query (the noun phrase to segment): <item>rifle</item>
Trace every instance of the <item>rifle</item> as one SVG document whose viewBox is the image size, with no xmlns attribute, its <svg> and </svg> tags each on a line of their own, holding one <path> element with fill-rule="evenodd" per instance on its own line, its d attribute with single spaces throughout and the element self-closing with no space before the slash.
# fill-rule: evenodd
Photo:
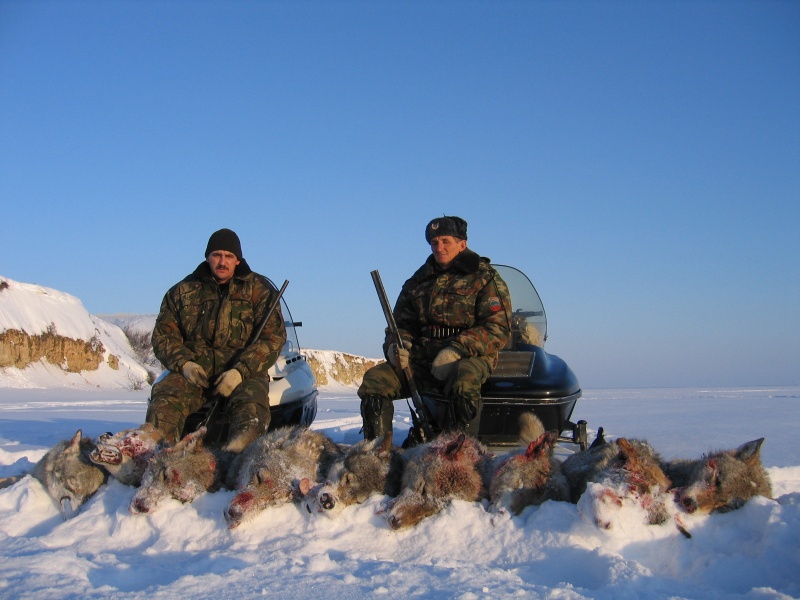
<svg viewBox="0 0 800 600">
<path fill-rule="evenodd" d="M 409 405 L 411 411 L 412 423 L 415 429 L 422 434 L 422 442 L 432 440 L 436 435 L 432 426 L 433 419 L 427 407 L 423 402 L 415 384 L 410 366 L 400 370 L 405 380 L 413 402 L 413 407 Z M 399 349 L 404 345 L 383 285 L 378 270 L 372 270 L 371 274 L 386 320 L 388 328 L 394 342 Z"/>
<path fill-rule="evenodd" d="M 283 294 L 290 281 L 285 280 L 272 303 L 270 304 L 264 317 L 254 332 L 248 344 L 235 355 L 229 364 L 234 364 L 239 357 L 257 341 L 271 316 L 278 306 Z M 213 403 L 206 416 L 197 427 L 206 426 L 213 421 L 220 409 L 222 404 L 221 400 L 218 395 L 213 395 Z"/>
</svg>

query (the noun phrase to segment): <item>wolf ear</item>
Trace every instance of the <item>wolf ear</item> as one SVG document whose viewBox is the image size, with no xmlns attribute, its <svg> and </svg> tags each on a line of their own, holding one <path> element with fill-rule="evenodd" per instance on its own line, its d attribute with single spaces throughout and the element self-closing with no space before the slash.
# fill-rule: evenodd
<svg viewBox="0 0 800 600">
<path fill-rule="evenodd" d="M 82 430 L 78 429 L 72 438 L 69 445 L 68 450 L 70 452 L 78 452 L 80 448 L 80 444 L 82 439 Z"/>
<path fill-rule="evenodd" d="M 444 456 L 451 460 L 456 458 L 464 443 L 466 439 L 466 435 L 462 432 L 457 439 L 447 444 L 443 451 Z"/>
<path fill-rule="evenodd" d="M 553 432 L 544 432 L 535 440 L 530 443 L 527 448 L 525 453 L 525 457 L 530 460 L 542 456 L 548 455 L 558 435 Z"/>
<path fill-rule="evenodd" d="M 736 457 L 749 465 L 757 464 L 760 460 L 760 448 L 766 438 L 761 438 L 746 443 L 740 446 L 736 451 L 735 455 Z"/>
</svg>

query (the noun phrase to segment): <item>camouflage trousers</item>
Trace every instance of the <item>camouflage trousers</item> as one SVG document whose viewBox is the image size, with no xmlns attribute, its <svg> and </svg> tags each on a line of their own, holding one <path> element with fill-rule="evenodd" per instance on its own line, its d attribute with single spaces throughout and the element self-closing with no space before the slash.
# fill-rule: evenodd
<svg viewBox="0 0 800 600">
<path fill-rule="evenodd" d="M 166 439 L 172 442 L 178 441 L 187 432 L 183 431 L 188 416 L 201 408 L 210 397 L 210 391 L 192 384 L 180 373 L 171 372 L 153 385 L 145 421 L 152 424 L 165 435 Z M 254 439 L 266 431 L 270 422 L 269 399 L 269 380 L 264 378 L 251 378 L 243 381 L 225 402 L 225 410 L 219 413 L 221 417 L 226 415 L 229 421 L 228 440 L 233 440 L 244 435 L 249 439 Z"/>
<path fill-rule="evenodd" d="M 433 427 L 443 431 L 453 429 L 459 429 L 473 436 L 477 435 L 482 407 L 481 385 L 489 378 L 490 370 L 485 360 L 474 357 L 459 359 L 457 367 L 445 381 L 438 381 L 430 372 L 430 365 L 424 364 L 413 365 L 414 381 L 420 393 L 431 391 L 443 394 L 447 400 L 446 409 L 434 414 L 435 423 Z M 393 410 L 393 401 L 410 397 L 407 386 L 393 366 L 387 362 L 375 366 L 367 371 L 357 392 L 361 402 L 361 412 L 365 438 L 371 439 L 392 430 Z"/>
</svg>

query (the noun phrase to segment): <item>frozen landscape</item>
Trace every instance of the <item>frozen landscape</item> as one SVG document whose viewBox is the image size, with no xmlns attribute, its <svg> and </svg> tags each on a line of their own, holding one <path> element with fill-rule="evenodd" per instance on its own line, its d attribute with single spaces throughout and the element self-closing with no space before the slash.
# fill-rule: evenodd
<svg viewBox="0 0 800 600">
<path fill-rule="evenodd" d="M 693 537 L 687 540 L 672 525 L 648 526 L 621 518 L 618 528 L 604 532 L 583 518 L 574 504 L 551 502 L 527 509 L 518 517 L 497 518 L 478 503 L 458 502 L 410 530 L 392 531 L 376 510 L 383 498 L 374 497 L 364 505 L 349 507 L 335 520 L 306 514 L 296 504 L 267 510 L 253 521 L 229 531 L 221 514 L 234 493 L 226 490 L 203 496 L 189 506 L 170 500 L 150 516 L 131 515 L 127 508 L 135 489 L 110 481 L 67 522 L 39 483 L 28 476 L 0 494 L 0 597 L 9 599 L 118 598 L 316 598 L 407 597 L 432 598 L 636 598 L 751 599 L 800 597 L 800 452 L 793 440 L 800 413 L 800 387 L 756 388 L 585 390 L 573 417 L 587 419 L 591 431 L 602 425 L 609 436 L 644 437 L 666 457 L 696 457 L 712 449 L 727 448 L 764 435 L 762 457 L 772 480 L 774 499 L 757 498 L 738 511 L 684 519 Z M 25 389 L 0 387 L 0 476 L 16 475 L 32 467 L 50 446 L 82 429 L 90 437 L 143 422 L 148 391 L 49 389 Z M 353 443 L 359 439 L 358 399 L 352 389 L 330 387 L 321 391 L 318 416 L 313 426 L 340 442 Z M 406 408 L 398 402 L 394 432 L 401 437 L 408 428 Z"/>
<path fill-rule="evenodd" d="M 685 516 L 683 522 L 693 537 L 686 539 L 672 523 L 649 527 L 623 509 L 611 531 L 602 530 L 582 516 L 577 505 L 550 501 L 512 517 L 489 514 L 484 503 L 454 502 L 443 512 L 405 530 L 392 531 L 379 511 L 384 497 L 374 496 L 364 504 L 346 508 L 336 520 L 309 514 L 294 504 L 268 510 L 234 530 L 228 529 L 222 513 L 234 495 L 232 491 L 207 492 L 190 505 L 168 500 L 150 515 L 133 515 L 127 510 L 135 489 L 111 479 L 67 522 L 39 482 L 28 476 L 0 492 L 0 598 L 9 599 L 115 598 L 119 599 L 226 598 L 325 598 L 400 597 L 477 599 L 482 598 L 637 598 L 748 599 L 800 597 L 800 453 L 794 439 L 800 416 L 800 386 L 782 387 L 759 386 L 744 388 L 585 389 L 572 417 L 588 421 L 591 440 L 600 425 L 609 437 L 645 438 L 666 458 L 698 458 L 708 451 L 738 447 L 741 443 L 765 437 L 761 455 L 772 481 L 773 498 L 756 497 L 739 510 L 707 516 Z M 0 278 L 0 332 L 21 331 L 37 343 L 69 338 L 94 340 L 89 353 L 100 361 L 95 371 L 68 372 L 72 358 L 56 365 L 43 358 L 23 368 L 0 367 L 0 478 L 24 474 L 54 445 L 81 430 L 84 436 L 95 437 L 143 423 L 150 389 L 141 383 L 147 375 L 118 325 L 88 314 L 76 298 L 55 290 Z M 333 384 L 321 387 L 318 414 L 312 426 L 340 443 L 352 444 L 360 440 L 359 402 L 353 387 Z M 395 416 L 395 439 L 403 440 L 409 426 L 408 408 L 398 401 Z M 563 457 L 570 448 L 560 447 L 556 452 Z"/>
</svg>

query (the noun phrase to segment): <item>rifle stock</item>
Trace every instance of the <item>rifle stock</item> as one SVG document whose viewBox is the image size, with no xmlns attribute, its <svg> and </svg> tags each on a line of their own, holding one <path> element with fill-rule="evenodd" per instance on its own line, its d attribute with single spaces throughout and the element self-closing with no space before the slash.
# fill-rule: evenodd
<svg viewBox="0 0 800 600">
<path fill-rule="evenodd" d="M 433 419 L 428 409 L 424 404 L 419 393 L 413 378 L 413 373 L 410 367 L 400 370 L 406 382 L 407 387 L 410 393 L 413 405 L 411 409 L 412 423 L 423 435 L 424 441 L 429 441 L 436 436 L 432 426 Z M 402 348 L 403 342 L 398 328 L 378 270 L 374 270 L 370 273 L 384 313 L 388 328 L 397 347 Z"/>
</svg>

